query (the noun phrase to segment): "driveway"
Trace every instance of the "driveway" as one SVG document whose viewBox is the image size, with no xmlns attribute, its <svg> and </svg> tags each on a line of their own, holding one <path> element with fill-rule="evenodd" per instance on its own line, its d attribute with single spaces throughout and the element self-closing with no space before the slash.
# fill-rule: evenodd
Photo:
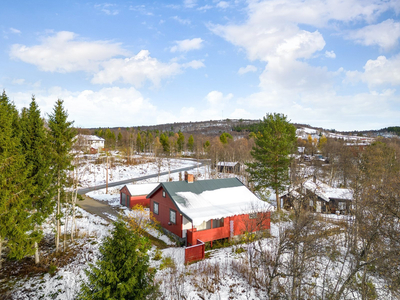
<svg viewBox="0 0 400 300">
<path fill-rule="evenodd" d="M 115 218 L 118 218 L 119 215 L 116 209 L 110 206 L 104 202 L 93 199 L 85 195 L 82 195 L 82 196 L 84 200 L 83 201 L 79 201 L 78 204 L 81 208 L 92 214 L 93 214 L 97 215 L 110 222 L 115 221 Z"/>
</svg>

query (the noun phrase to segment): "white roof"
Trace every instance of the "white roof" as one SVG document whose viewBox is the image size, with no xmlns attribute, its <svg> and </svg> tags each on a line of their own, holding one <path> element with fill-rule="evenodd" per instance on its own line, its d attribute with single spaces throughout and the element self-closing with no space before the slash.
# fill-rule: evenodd
<svg viewBox="0 0 400 300">
<path fill-rule="evenodd" d="M 105 141 L 105 139 L 97 136 L 95 135 L 79 135 L 83 138 L 90 141 Z"/>
<path fill-rule="evenodd" d="M 304 186 L 307 189 L 315 193 L 315 194 L 323 199 L 328 202 L 333 198 L 334 199 L 353 200 L 353 192 L 351 189 L 341 188 L 334 188 L 318 180 L 316 180 L 315 184 L 312 179 L 308 179 L 310 180 L 305 181 Z"/>
<path fill-rule="evenodd" d="M 194 226 L 200 225 L 205 221 L 212 219 L 218 219 L 238 215 L 252 213 L 259 211 L 273 210 L 273 207 L 269 204 L 259 199 L 249 190 L 244 186 L 235 187 L 223 188 L 209 191 L 205 191 L 199 194 L 196 194 L 192 192 L 177 192 L 176 194 L 185 200 L 185 204 L 176 203 L 181 211 L 189 217 L 192 221 Z"/>
<path fill-rule="evenodd" d="M 155 189 L 159 184 L 160 183 L 151 183 L 147 184 L 132 184 L 126 185 L 129 191 L 132 196 L 136 196 L 147 195 Z"/>
<path fill-rule="evenodd" d="M 218 161 L 217 166 L 226 166 L 233 167 L 239 162 L 219 162 Z"/>
</svg>

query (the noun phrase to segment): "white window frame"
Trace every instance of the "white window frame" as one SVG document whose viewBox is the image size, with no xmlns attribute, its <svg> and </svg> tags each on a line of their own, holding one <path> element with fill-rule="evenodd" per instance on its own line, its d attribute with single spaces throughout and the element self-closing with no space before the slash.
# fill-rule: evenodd
<svg viewBox="0 0 400 300">
<path fill-rule="evenodd" d="M 176 220 L 177 212 L 175 210 L 171 209 L 170 208 L 170 212 L 169 219 L 171 223 L 176 224 Z"/>
<path fill-rule="evenodd" d="M 162 196 L 165 198 L 166 197 L 166 193 L 164 189 L 162 192 Z"/>
<path fill-rule="evenodd" d="M 158 216 L 159 212 L 159 203 L 155 202 L 153 202 L 153 210 L 154 214 L 157 214 Z"/>
<path fill-rule="evenodd" d="M 312 207 L 314 206 L 314 202 L 315 201 L 311 200 L 310 199 L 309 206 L 313 206 Z"/>
<path fill-rule="evenodd" d="M 341 210 L 341 211 L 346 209 L 346 203 L 344 202 L 338 202 L 338 209 Z"/>
</svg>

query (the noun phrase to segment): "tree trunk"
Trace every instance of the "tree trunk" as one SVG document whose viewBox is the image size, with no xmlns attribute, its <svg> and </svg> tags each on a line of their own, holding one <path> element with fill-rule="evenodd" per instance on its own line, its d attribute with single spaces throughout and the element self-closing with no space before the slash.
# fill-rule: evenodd
<svg viewBox="0 0 400 300">
<path fill-rule="evenodd" d="M 281 206 L 279 194 L 279 192 L 276 188 L 275 192 L 276 196 L 277 210 L 279 211 L 281 210 Z"/>
<path fill-rule="evenodd" d="M 2 261 L 3 263 L 2 254 L 2 248 L 3 240 L 1 236 L 0 237 L 0 269 L 2 269 Z"/>
<path fill-rule="evenodd" d="M 40 261 L 39 256 L 39 252 L 38 243 L 36 242 L 34 243 L 35 251 L 35 264 L 39 264 Z"/>
<path fill-rule="evenodd" d="M 56 252 L 60 251 L 59 250 L 59 244 L 60 226 L 60 222 L 59 218 L 60 212 L 60 188 L 59 186 L 58 189 L 57 201 L 57 205 L 56 228 L 56 242 L 55 240 L 56 246 Z M 58 180 L 57 178 L 58 187 L 60 184 L 60 174 L 58 171 Z"/>
<path fill-rule="evenodd" d="M 63 244 L 63 251 L 66 252 L 67 233 L 68 223 L 68 218 L 67 207 L 67 203 L 65 203 L 65 223 L 64 227 Z"/>
</svg>

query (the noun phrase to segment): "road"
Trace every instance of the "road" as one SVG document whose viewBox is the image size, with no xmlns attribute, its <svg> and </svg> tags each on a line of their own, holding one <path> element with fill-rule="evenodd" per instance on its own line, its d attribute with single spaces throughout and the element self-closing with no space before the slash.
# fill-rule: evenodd
<svg viewBox="0 0 400 300">
<path fill-rule="evenodd" d="M 85 188 L 78 190 L 78 193 L 83 196 L 84 201 L 79 201 L 78 204 L 79 206 L 90 213 L 97 215 L 103 218 L 108 221 L 113 221 L 112 218 L 118 217 L 118 213 L 116 209 L 101 201 L 98 201 L 87 196 L 85 194 L 91 191 L 99 189 L 106 188 L 105 184 L 96 186 L 93 187 Z M 142 176 L 116 182 L 109 183 L 108 186 L 111 187 L 131 183 L 135 181 L 143 180 L 156 177 L 159 175 L 157 174 L 152 174 L 150 175 Z M 197 165 L 188 167 L 172 170 L 170 173 L 174 173 L 191 170 L 197 168 Z M 208 163 L 208 160 L 199 160 L 200 165 L 198 166 L 200 167 Z M 159 176 L 168 174 L 169 172 L 162 172 Z"/>
<path fill-rule="evenodd" d="M 156 177 L 158 176 L 157 172 L 156 174 L 151 174 L 149 175 L 132 178 L 120 181 L 112 182 L 108 183 L 108 187 L 112 187 L 120 185 L 132 183 L 132 182 L 137 181 L 143 180 Z M 94 190 L 106 188 L 106 184 L 101 185 L 85 188 L 78 190 L 78 194 L 82 195 Z M 188 171 L 197 168 L 197 165 L 193 166 L 172 170 L 170 173 L 175 173 L 179 172 Z M 200 165 L 198 166 L 200 167 L 208 163 L 208 160 L 199 160 Z M 170 172 L 167 171 L 165 172 L 161 172 L 159 176 L 166 175 Z"/>
</svg>

